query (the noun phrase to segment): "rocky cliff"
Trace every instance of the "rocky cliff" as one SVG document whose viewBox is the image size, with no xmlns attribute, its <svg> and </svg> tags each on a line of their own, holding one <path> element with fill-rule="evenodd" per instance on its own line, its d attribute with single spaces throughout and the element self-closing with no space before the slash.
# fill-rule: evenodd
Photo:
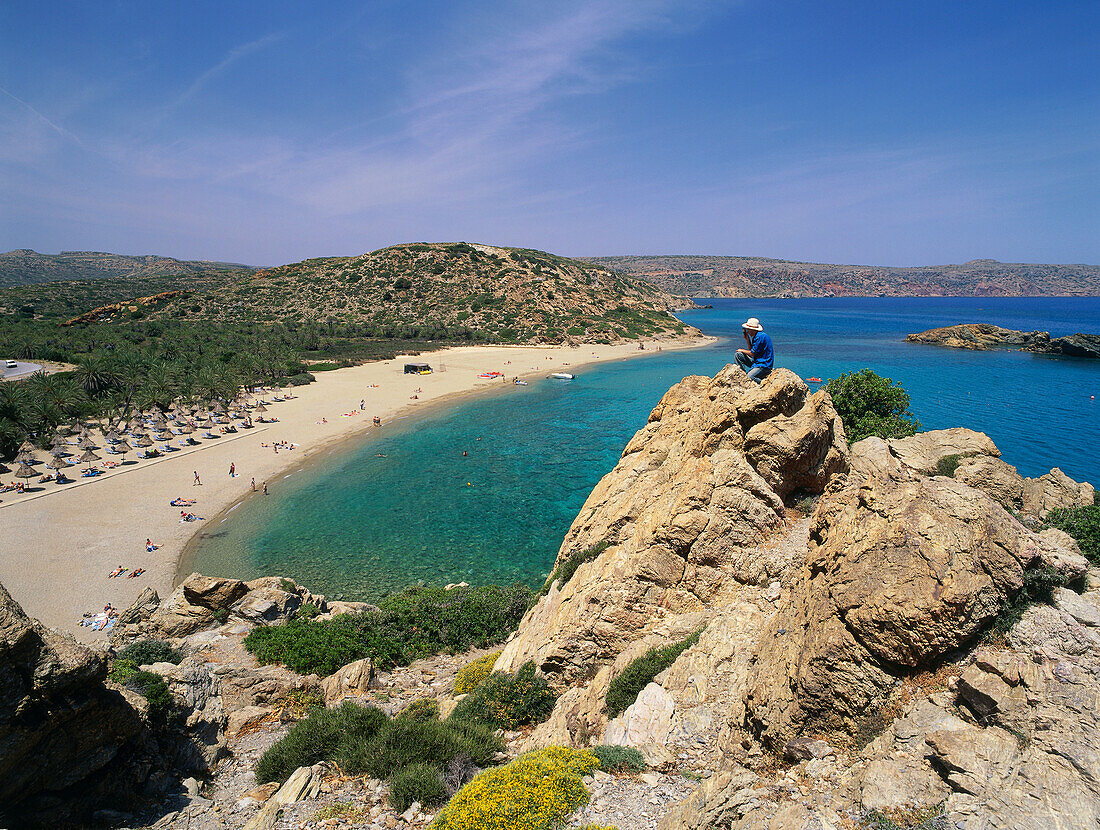
<svg viewBox="0 0 1100 830">
<path fill-rule="evenodd" d="M 923 343 L 970 350 L 986 350 L 1013 348 L 1040 353 L 1084 357 L 1100 358 L 1100 335 L 1078 333 L 1064 337 L 1052 338 L 1048 332 L 1037 331 L 1027 332 L 1008 329 L 989 324 L 962 324 L 937 328 L 906 336 L 906 341 Z"/>
<path fill-rule="evenodd" d="M 729 367 L 714 378 L 688 378 L 670 390 L 582 509 L 559 552 L 557 576 L 506 646 L 495 668 L 509 671 L 531 659 L 561 693 L 551 719 L 536 728 L 525 745 L 620 743 L 639 747 L 652 765 L 676 765 L 677 759 L 706 756 L 717 773 L 666 817 L 661 827 L 842 827 L 845 811 L 940 810 L 964 827 L 1093 827 L 1077 818 L 1100 812 L 1100 789 L 1089 737 L 1100 723 L 1100 696 L 1089 690 L 1100 641 L 1089 626 L 1100 622 L 1100 581 L 1068 535 L 1041 527 L 1040 517 L 1055 507 L 1092 504 L 1093 490 L 1055 470 L 1039 479 L 1020 478 L 986 436 L 964 429 L 926 433 L 901 440 L 866 439 L 850 448 L 826 392 L 810 393 L 797 377 L 780 369 L 757 387 Z M 607 690 L 638 656 L 703 628 L 701 635 L 618 716 L 607 712 Z M 1070 586 L 1052 593 L 1053 605 L 1034 604 L 1004 639 L 989 639 L 1010 609 L 1027 607 L 1037 576 Z M 936 474 L 947 455 L 958 459 L 954 477 Z M 775 795 L 794 779 L 806 784 Z"/>
</svg>

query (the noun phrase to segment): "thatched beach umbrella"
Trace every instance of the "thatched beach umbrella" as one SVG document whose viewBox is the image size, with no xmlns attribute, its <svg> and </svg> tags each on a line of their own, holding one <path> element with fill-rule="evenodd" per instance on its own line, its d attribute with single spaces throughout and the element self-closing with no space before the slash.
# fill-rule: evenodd
<svg viewBox="0 0 1100 830">
<path fill-rule="evenodd" d="M 55 455 L 46 464 L 47 468 L 57 470 L 66 469 L 69 465 L 67 461 L 60 455 Z"/>
<path fill-rule="evenodd" d="M 145 448 L 153 446 L 153 440 L 147 435 L 142 435 L 136 444 L 140 447 Z"/>
<path fill-rule="evenodd" d="M 209 417 L 199 423 L 199 427 L 203 429 L 209 430 L 213 428 L 214 424 Z"/>
<path fill-rule="evenodd" d="M 26 464 L 22 464 L 13 475 L 17 478 L 29 479 L 37 475 L 36 471 Z"/>
<path fill-rule="evenodd" d="M 189 423 L 185 422 L 180 431 L 181 434 L 186 434 L 188 435 L 194 433 L 194 427 Z"/>
<path fill-rule="evenodd" d="M 95 450 L 100 448 L 95 444 L 90 435 L 86 435 L 82 439 L 77 446 L 83 450 Z"/>
<path fill-rule="evenodd" d="M 80 456 L 79 461 L 82 463 L 89 463 L 100 460 L 100 458 L 92 449 L 88 449 Z"/>
<path fill-rule="evenodd" d="M 255 411 L 260 412 L 267 412 L 267 407 L 261 402 L 255 406 Z"/>
<path fill-rule="evenodd" d="M 23 451 L 16 455 L 15 461 L 24 465 L 31 465 L 41 463 L 31 452 Z"/>
<path fill-rule="evenodd" d="M 0 474 L 10 472 L 10 468 L 1 462 L 0 463 Z"/>
<path fill-rule="evenodd" d="M 105 439 L 109 442 L 113 443 L 117 443 L 122 440 L 120 435 L 113 429 L 105 435 Z"/>
<path fill-rule="evenodd" d="M 30 439 L 25 439 L 23 443 L 19 447 L 17 452 L 22 453 L 33 452 L 35 449 L 35 445 L 28 440 Z"/>
</svg>

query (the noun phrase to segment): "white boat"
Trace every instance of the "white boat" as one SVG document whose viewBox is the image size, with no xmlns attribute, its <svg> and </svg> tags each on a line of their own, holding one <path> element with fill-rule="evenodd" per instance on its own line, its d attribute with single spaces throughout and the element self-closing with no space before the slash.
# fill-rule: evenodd
<svg viewBox="0 0 1100 830">
<path fill-rule="evenodd" d="M 567 379 L 571 380 L 575 378 L 575 375 L 571 373 L 561 372 L 555 372 L 550 375 L 551 378 L 562 379 Z"/>
<path fill-rule="evenodd" d="M 520 380 L 516 380 L 515 382 L 514 380 L 514 385 L 521 386 L 525 386 L 529 385 L 527 381 Z"/>
</svg>

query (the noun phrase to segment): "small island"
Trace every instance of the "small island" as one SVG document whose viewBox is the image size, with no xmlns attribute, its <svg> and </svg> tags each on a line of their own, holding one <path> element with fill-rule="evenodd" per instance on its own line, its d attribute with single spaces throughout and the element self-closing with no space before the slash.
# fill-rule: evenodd
<svg viewBox="0 0 1100 830">
<path fill-rule="evenodd" d="M 1079 333 L 1053 339 L 1048 332 L 1036 331 L 1027 332 L 1008 329 L 989 324 L 961 324 L 953 326 L 934 328 L 920 333 L 907 335 L 906 341 L 937 345 L 953 348 L 976 350 L 988 350 L 1011 348 L 1039 353 L 1083 357 L 1100 358 L 1100 335 Z"/>
</svg>

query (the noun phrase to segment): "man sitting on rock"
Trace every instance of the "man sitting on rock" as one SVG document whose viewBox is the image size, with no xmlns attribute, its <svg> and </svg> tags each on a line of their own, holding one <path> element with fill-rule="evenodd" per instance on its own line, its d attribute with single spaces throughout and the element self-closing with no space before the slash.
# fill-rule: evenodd
<svg viewBox="0 0 1100 830">
<path fill-rule="evenodd" d="M 771 338 L 764 332 L 758 319 L 752 316 L 742 326 L 743 334 L 748 348 L 738 349 L 735 355 L 736 362 L 746 373 L 748 378 L 759 384 L 765 376 L 771 373 L 773 366 L 773 350 Z"/>
</svg>

